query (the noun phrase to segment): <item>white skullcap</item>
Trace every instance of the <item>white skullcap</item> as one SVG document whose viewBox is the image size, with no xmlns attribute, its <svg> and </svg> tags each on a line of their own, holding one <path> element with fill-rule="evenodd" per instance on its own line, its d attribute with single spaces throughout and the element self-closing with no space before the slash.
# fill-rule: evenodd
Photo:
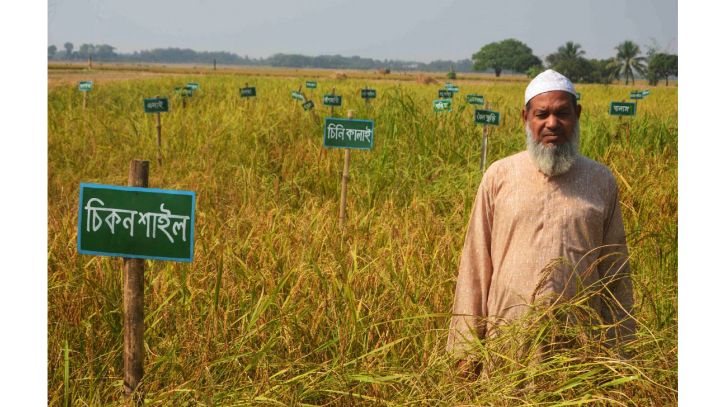
<svg viewBox="0 0 725 407">
<path fill-rule="evenodd" d="M 525 91 L 525 105 L 534 97 L 542 93 L 553 91 L 564 91 L 576 96 L 576 94 L 573 83 L 567 78 L 561 74 L 551 69 L 547 69 L 547 70 L 539 74 L 530 82 Z"/>
</svg>

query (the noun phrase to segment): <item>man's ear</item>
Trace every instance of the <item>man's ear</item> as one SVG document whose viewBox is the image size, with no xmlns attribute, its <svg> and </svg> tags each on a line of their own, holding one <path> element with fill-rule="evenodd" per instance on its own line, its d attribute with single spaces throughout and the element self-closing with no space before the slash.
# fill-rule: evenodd
<svg viewBox="0 0 725 407">
<path fill-rule="evenodd" d="M 521 112 L 521 116 L 523 124 L 525 125 L 526 123 L 526 107 L 524 107 Z"/>
</svg>

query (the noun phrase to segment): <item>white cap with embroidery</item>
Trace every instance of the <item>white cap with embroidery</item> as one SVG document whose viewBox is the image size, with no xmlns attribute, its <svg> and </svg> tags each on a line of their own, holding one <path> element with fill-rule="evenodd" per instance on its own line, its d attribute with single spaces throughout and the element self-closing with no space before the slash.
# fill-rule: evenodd
<svg viewBox="0 0 725 407">
<path fill-rule="evenodd" d="M 573 83 L 567 78 L 561 74 L 551 69 L 547 69 L 547 70 L 539 74 L 530 82 L 525 91 L 525 104 L 529 102 L 534 97 L 542 93 L 553 91 L 564 91 L 576 96 L 576 94 Z"/>
</svg>

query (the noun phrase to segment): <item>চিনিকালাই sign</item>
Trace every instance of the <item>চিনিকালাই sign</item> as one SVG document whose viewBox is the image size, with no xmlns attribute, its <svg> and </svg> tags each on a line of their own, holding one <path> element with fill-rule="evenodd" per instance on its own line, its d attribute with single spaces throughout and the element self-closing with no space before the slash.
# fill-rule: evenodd
<svg viewBox="0 0 725 407">
<path fill-rule="evenodd" d="M 623 102 L 611 102 L 610 107 L 610 112 L 609 110 L 610 115 L 623 116 L 634 116 L 636 113 L 636 107 L 635 103 Z"/>
<path fill-rule="evenodd" d="M 144 100 L 144 112 L 149 113 L 168 112 L 169 108 L 168 99 L 166 98 L 148 98 Z"/>
<path fill-rule="evenodd" d="M 342 102 L 342 96 L 338 95 L 327 95 L 327 94 L 323 96 L 323 103 L 324 105 L 333 106 L 341 106 Z"/>
<path fill-rule="evenodd" d="M 317 82 L 315 81 L 306 81 L 306 87 L 312 89 L 317 88 Z"/>
<path fill-rule="evenodd" d="M 247 87 L 243 88 L 240 88 L 240 93 L 241 97 L 255 97 L 256 95 L 256 88 L 254 87 Z"/>
<path fill-rule="evenodd" d="M 371 99 L 376 98 L 376 90 L 374 89 L 362 89 L 361 92 L 361 97 L 364 99 Z"/>
<path fill-rule="evenodd" d="M 436 112 L 449 111 L 451 110 L 451 105 L 452 103 L 450 99 L 440 99 L 438 100 L 434 100 L 433 103 L 434 111 Z"/>
<path fill-rule="evenodd" d="M 470 94 L 468 95 L 467 96 L 467 102 L 470 104 L 479 105 L 483 105 L 484 103 L 484 96 L 475 94 Z"/>
<path fill-rule="evenodd" d="M 373 147 L 374 123 L 372 120 L 362 120 L 335 118 L 326 118 L 323 129 L 323 145 L 326 147 L 341 148 L 370 149 Z"/>
<path fill-rule="evenodd" d="M 500 116 L 499 112 L 492 111 L 488 110 L 476 110 L 474 114 L 474 121 L 476 124 L 495 125 L 499 125 L 500 120 Z"/>
<path fill-rule="evenodd" d="M 78 251 L 83 254 L 155 259 L 191 262 L 193 257 L 195 193 L 190 191 L 163 190 L 157 189 L 81 183 L 80 188 L 78 223 Z"/>
<path fill-rule="evenodd" d="M 82 81 L 80 82 L 79 83 L 79 90 L 82 91 L 89 91 L 91 90 L 93 86 L 93 82 L 91 81 Z"/>
</svg>

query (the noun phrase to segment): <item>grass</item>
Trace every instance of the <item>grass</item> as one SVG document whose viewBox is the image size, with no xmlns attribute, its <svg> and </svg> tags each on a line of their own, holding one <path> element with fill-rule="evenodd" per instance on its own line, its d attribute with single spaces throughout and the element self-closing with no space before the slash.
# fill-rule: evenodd
<svg viewBox="0 0 725 407">
<path fill-rule="evenodd" d="M 582 85 L 582 153 L 609 166 L 618 180 L 635 287 L 635 316 L 640 324 L 629 359 L 622 360 L 593 340 L 542 361 L 524 345 L 548 335 L 555 324 L 520 325 L 480 349 L 488 374 L 476 380 L 459 379 L 444 349 L 459 257 L 474 195 L 480 179 L 479 164 L 481 128 L 472 124 L 473 108 L 462 104 L 467 93 L 481 93 L 502 116 L 501 124 L 489 134 L 488 164 L 524 148 L 524 130 L 519 118 L 525 82 L 462 83 L 451 113 L 433 113 L 431 103 L 441 85 L 389 80 L 374 83 L 379 95 L 368 107 L 358 96 L 366 81 L 320 79 L 313 96 L 317 108 L 307 113 L 290 96 L 305 80 L 292 78 L 218 74 L 205 76 L 173 76 L 95 84 L 85 111 L 80 108 L 82 97 L 74 86 L 58 86 L 48 90 L 48 404 L 101 405 L 122 404 L 122 260 L 79 255 L 75 246 L 79 182 L 126 185 L 129 160 L 140 158 L 151 160 L 150 187 L 190 190 L 197 192 L 196 248 L 193 264 L 146 261 L 145 401 L 150 405 L 448 405 L 455 404 L 630 405 L 676 405 L 677 401 L 677 88 L 657 87 L 639 106 L 636 118 L 619 120 L 607 115 L 609 101 L 627 98 L 631 87 Z M 334 86 L 343 97 L 343 109 L 336 109 L 336 117 L 353 108 L 355 117 L 375 119 L 375 148 L 370 152 L 352 151 L 346 227 L 340 231 L 337 223 L 343 151 L 322 149 L 321 128 L 329 110 L 319 99 Z M 162 115 L 164 164 L 156 165 L 154 117 L 142 113 L 142 97 L 169 95 L 172 111 Z M 173 87 L 193 80 L 202 85 L 185 110 Z M 258 88 L 256 101 L 240 100 L 237 89 L 247 83 Z"/>
</svg>

